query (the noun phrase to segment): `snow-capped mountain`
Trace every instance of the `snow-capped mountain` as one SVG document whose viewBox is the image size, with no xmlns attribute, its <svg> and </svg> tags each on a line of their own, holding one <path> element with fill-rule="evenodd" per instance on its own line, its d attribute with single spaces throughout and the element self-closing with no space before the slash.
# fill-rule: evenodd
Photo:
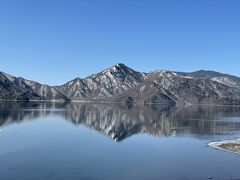
<svg viewBox="0 0 240 180">
<path fill-rule="evenodd" d="M 1 72 L 0 73 L 0 100 L 28 100 L 33 99 L 40 100 L 41 98 L 27 85 L 25 83 L 21 78 L 17 78 L 8 74 Z"/>
<path fill-rule="evenodd" d="M 0 73 L 0 100 L 51 100 L 74 101 L 102 101 L 119 102 L 131 104 L 140 103 L 140 104 L 157 103 L 184 104 L 229 104 L 240 105 L 240 78 L 233 76 L 212 71 L 205 71 L 203 70 L 190 73 L 158 70 L 148 73 L 144 73 L 136 71 L 122 64 L 117 64 L 99 73 L 95 74 L 83 79 L 77 78 L 62 85 L 58 86 L 51 86 L 42 84 L 32 81 L 12 76 L 5 73 Z"/>
<path fill-rule="evenodd" d="M 187 75 L 197 78 L 206 79 L 210 79 L 217 82 L 224 84 L 228 86 L 237 87 L 239 88 L 240 86 L 240 78 L 238 77 L 237 77 L 230 75 L 217 72 L 213 71 L 209 71 L 201 70 L 200 71 L 196 71 L 191 73 L 187 73 Z"/>
<path fill-rule="evenodd" d="M 97 74 L 92 75 L 84 79 L 77 78 L 61 86 L 57 86 L 56 88 L 62 93 L 66 96 L 74 100 L 95 99 L 100 98 L 111 97 L 115 95 L 119 94 L 127 90 L 136 86 L 140 83 L 144 81 L 144 80 L 147 76 L 147 73 L 142 73 L 135 71 L 132 69 L 128 67 L 123 64 L 117 64 Z"/>
<path fill-rule="evenodd" d="M 48 99 L 53 100 L 71 100 L 66 96 L 64 95 L 55 87 L 50 86 L 45 84 L 41 84 L 37 82 L 24 79 L 22 79 L 26 85 L 27 85 L 40 97 L 45 100 L 50 100 Z"/>
<path fill-rule="evenodd" d="M 240 86 L 232 86 L 231 84 L 219 82 L 214 79 L 214 77 L 207 78 L 195 77 L 190 74 L 173 72 L 169 71 L 154 71 L 149 74 L 145 81 L 141 83 L 135 88 L 130 89 L 127 91 L 113 98 L 112 101 L 118 101 L 123 100 L 130 101 L 133 103 L 145 103 L 143 104 L 152 103 L 163 103 L 186 104 L 184 103 L 193 104 L 240 104 Z"/>
</svg>

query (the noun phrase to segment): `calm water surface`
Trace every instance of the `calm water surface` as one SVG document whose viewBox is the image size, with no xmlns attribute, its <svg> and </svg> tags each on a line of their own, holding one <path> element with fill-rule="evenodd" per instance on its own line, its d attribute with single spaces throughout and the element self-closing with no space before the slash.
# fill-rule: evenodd
<svg viewBox="0 0 240 180">
<path fill-rule="evenodd" d="M 240 137 L 240 107 L 226 107 L 197 106 L 179 107 L 174 107 L 163 105 L 139 107 L 126 107 L 122 105 L 106 104 L 57 103 L 0 103 L 0 180 L 71 180 L 75 179 L 98 180 L 135 180 L 157 180 L 161 179 L 166 180 L 196 180 L 211 179 L 221 180 L 240 179 L 240 156 L 212 149 L 206 146 L 209 141 Z"/>
</svg>

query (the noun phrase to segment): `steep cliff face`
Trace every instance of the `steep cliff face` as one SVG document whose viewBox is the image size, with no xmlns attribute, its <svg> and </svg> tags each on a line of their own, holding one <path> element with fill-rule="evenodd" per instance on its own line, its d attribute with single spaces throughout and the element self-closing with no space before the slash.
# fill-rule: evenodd
<svg viewBox="0 0 240 180">
<path fill-rule="evenodd" d="M 117 64 L 97 74 L 92 75 L 84 79 L 77 78 L 60 86 L 52 86 L 46 85 L 20 78 L 15 77 L 4 73 L 0 73 L 0 86 L 1 90 L 0 99 L 13 100 L 59 100 L 68 101 L 72 100 L 83 101 L 99 101 L 120 102 L 132 105 L 136 103 L 146 104 L 151 103 L 187 104 L 223 104 L 240 105 L 240 78 L 233 76 L 212 71 L 203 71 L 203 70 L 190 73 L 158 70 L 148 73 L 144 73 L 138 72 L 122 64 Z"/>
</svg>

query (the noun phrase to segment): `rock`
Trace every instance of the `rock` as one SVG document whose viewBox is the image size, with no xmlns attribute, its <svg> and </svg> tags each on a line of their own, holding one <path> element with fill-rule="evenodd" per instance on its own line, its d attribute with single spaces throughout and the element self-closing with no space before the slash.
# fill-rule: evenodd
<svg viewBox="0 0 240 180">
<path fill-rule="evenodd" d="M 136 71 L 120 63 L 102 71 L 102 72 L 92 75 L 84 79 L 78 78 L 59 86 L 51 86 L 28 80 L 21 78 L 19 78 L 0 72 L 0 100 L 16 100 L 20 101 L 35 100 L 81 101 L 102 101 L 126 103 L 131 105 L 136 104 L 158 104 L 162 103 L 175 104 L 210 104 L 233 105 L 240 105 L 240 78 L 233 76 L 212 71 L 205 71 L 203 70 L 190 73 L 159 70 L 148 73 L 144 73 Z"/>
</svg>

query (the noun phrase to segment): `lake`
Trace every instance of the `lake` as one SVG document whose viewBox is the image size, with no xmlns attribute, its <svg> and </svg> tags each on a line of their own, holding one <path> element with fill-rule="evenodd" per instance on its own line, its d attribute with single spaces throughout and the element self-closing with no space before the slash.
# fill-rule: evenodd
<svg viewBox="0 0 240 180">
<path fill-rule="evenodd" d="M 211 141 L 235 138 L 240 136 L 240 107 L 220 106 L 188 106 L 180 107 L 164 105 L 138 106 L 129 107 L 119 104 L 70 103 L 38 102 L 19 103 L 15 102 L 0 103 L 0 180 L 71 180 L 75 179 L 98 180 L 160 180 L 197 180 L 212 179 L 221 180 L 240 179 L 240 155 L 225 152 L 213 149 L 206 145 Z"/>
</svg>

